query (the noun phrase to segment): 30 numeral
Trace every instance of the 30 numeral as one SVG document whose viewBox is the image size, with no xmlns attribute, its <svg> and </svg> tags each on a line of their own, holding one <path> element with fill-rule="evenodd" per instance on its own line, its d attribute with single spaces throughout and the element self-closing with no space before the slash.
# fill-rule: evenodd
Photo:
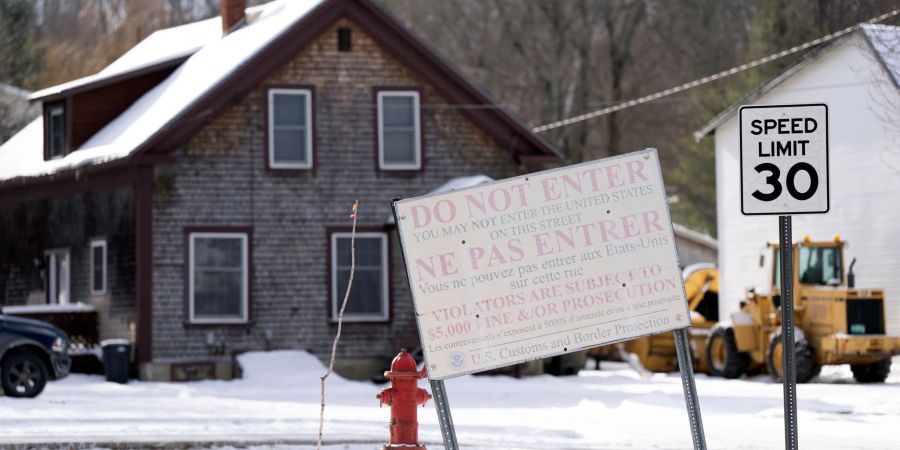
<svg viewBox="0 0 900 450">
<path fill-rule="evenodd" d="M 806 200 L 812 197 L 815 193 L 818 187 L 818 175 L 814 167 L 808 163 L 804 162 L 800 162 L 793 165 L 788 171 L 786 177 L 786 187 L 789 194 L 794 198 L 798 200 Z M 769 172 L 764 181 L 772 188 L 771 192 L 764 193 L 759 190 L 754 191 L 751 195 L 758 200 L 767 202 L 776 200 L 781 195 L 783 188 L 780 179 L 780 170 L 775 164 L 769 163 L 762 163 L 754 167 L 757 173 Z M 796 186 L 796 176 L 801 171 L 806 172 L 810 179 L 810 184 L 805 192 L 800 192 Z"/>
</svg>

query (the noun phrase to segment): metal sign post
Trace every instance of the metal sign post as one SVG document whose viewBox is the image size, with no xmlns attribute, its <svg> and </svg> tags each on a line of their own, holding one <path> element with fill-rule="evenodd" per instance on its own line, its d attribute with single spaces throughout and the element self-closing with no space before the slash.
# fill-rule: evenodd
<svg viewBox="0 0 900 450">
<path fill-rule="evenodd" d="M 695 450 L 705 450 L 707 449 L 701 415 L 692 366 L 692 360 L 690 355 L 688 334 L 687 329 L 683 329 L 674 330 L 677 356 L 691 431 L 693 446 Z"/>
<path fill-rule="evenodd" d="M 740 107 L 740 142 L 741 212 L 745 215 L 779 215 L 779 226 L 782 333 L 782 376 L 784 401 L 785 449 L 798 449 L 793 283 L 794 277 L 791 214 L 826 214 L 830 208 L 829 160 L 828 153 L 828 107 L 824 103 L 789 105 L 749 105 Z"/>
<path fill-rule="evenodd" d="M 459 448 L 445 388 L 443 380 L 434 380 L 430 382 L 434 396 L 435 405 L 438 415 L 441 432 L 445 450 L 458 450 Z"/>
<path fill-rule="evenodd" d="M 782 346 L 782 375 L 784 406 L 785 434 L 785 448 L 791 450 L 798 450 L 797 410 L 796 397 L 796 374 L 794 344 L 794 315 L 793 292 L 793 251 L 791 221 L 791 216 L 779 216 L 781 280 Z"/>
</svg>

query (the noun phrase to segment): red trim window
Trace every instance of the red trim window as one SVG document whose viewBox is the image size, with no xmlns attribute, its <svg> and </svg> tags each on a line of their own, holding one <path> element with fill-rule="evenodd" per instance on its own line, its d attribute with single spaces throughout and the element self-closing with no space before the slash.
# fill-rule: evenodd
<svg viewBox="0 0 900 450">
<path fill-rule="evenodd" d="M 305 88 L 269 88 L 268 93 L 268 167 L 272 169 L 312 169 L 314 160 L 313 125 L 313 94 L 311 89 Z"/>
<path fill-rule="evenodd" d="M 190 232 L 188 238 L 189 255 L 188 294 L 189 300 L 188 317 L 190 323 L 207 324 L 226 324 L 245 323 L 249 321 L 249 275 L 250 267 L 249 244 L 249 234 L 244 232 Z"/>
<path fill-rule="evenodd" d="M 421 129 L 419 92 L 412 90 L 385 90 L 377 92 L 378 163 L 381 170 L 419 170 L 422 166 Z"/>
<path fill-rule="evenodd" d="M 355 241 L 356 253 L 356 265 L 353 283 L 344 316 L 344 321 L 389 321 L 389 290 L 388 237 L 385 232 L 357 232 Z M 351 232 L 333 232 L 330 237 L 331 265 L 331 317 L 336 319 L 346 291 L 351 265 Z"/>
</svg>

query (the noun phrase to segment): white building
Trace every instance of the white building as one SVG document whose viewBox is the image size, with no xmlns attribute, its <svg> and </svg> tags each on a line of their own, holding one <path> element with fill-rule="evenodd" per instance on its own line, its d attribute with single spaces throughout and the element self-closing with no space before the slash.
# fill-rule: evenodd
<svg viewBox="0 0 900 450">
<path fill-rule="evenodd" d="M 797 240 L 808 234 L 813 240 L 831 239 L 837 234 L 847 241 L 846 264 L 854 257 L 858 259 L 855 269 L 857 287 L 882 287 L 886 290 L 887 332 L 900 333 L 900 27 L 872 25 L 812 52 L 771 80 L 747 94 L 739 103 L 721 113 L 695 135 L 699 139 L 714 132 L 716 157 L 717 219 L 721 275 L 720 306 L 724 318 L 737 309 L 747 287 L 755 286 L 767 292 L 771 273 L 758 266 L 767 241 L 778 241 L 777 216 L 742 216 L 740 202 L 738 109 L 740 105 L 763 105 L 825 103 L 828 107 L 831 196 L 831 211 L 826 214 L 793 216 L 793 238 Z"/>
</svg>

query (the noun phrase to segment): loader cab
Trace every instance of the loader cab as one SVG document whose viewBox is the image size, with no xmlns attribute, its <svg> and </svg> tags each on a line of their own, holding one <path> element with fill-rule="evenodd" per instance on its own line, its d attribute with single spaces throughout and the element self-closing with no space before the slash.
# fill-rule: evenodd
<svg viewBox="0 0 900 450">
<path fill-rule="evenodd" d="M 843 269 L 844 265 L 843 250 L 844 242 L 839 240 L 831 241 L 811 242 L 807 236 L 803 241 L 793 246 L 794 280 L 795 284 L 801 284 L 811 286 L 829 286 L 833 287 L 844 286 L 846 282 L 846 277 Z M 773 253 L 772 276 L 774 292 L 780 290 L 781 284 L 780 280 L 781 270 L 780 264 L 781 260 L 780 248 L 778 244 L 772 244 Z"/>
<path fill-rule="evenodd" d="M 811 241 L 809 236 L 804 236 L 802 240 L 793 246 L 793 260 L 794 268 L 793 272 L 795 291 L 801 289 L 801 285 L 809 287 L 846 287 L 846 277 L 844 271 L 844 243 L 838 235 L 831 241 Z M 771 277 L 772 281 L 772 287 L 771 291 L 775 307 L 781 307 L 781 259 L 780 246 L 774 242 L 771 246 L 773 260 Z"/>
</svg>

